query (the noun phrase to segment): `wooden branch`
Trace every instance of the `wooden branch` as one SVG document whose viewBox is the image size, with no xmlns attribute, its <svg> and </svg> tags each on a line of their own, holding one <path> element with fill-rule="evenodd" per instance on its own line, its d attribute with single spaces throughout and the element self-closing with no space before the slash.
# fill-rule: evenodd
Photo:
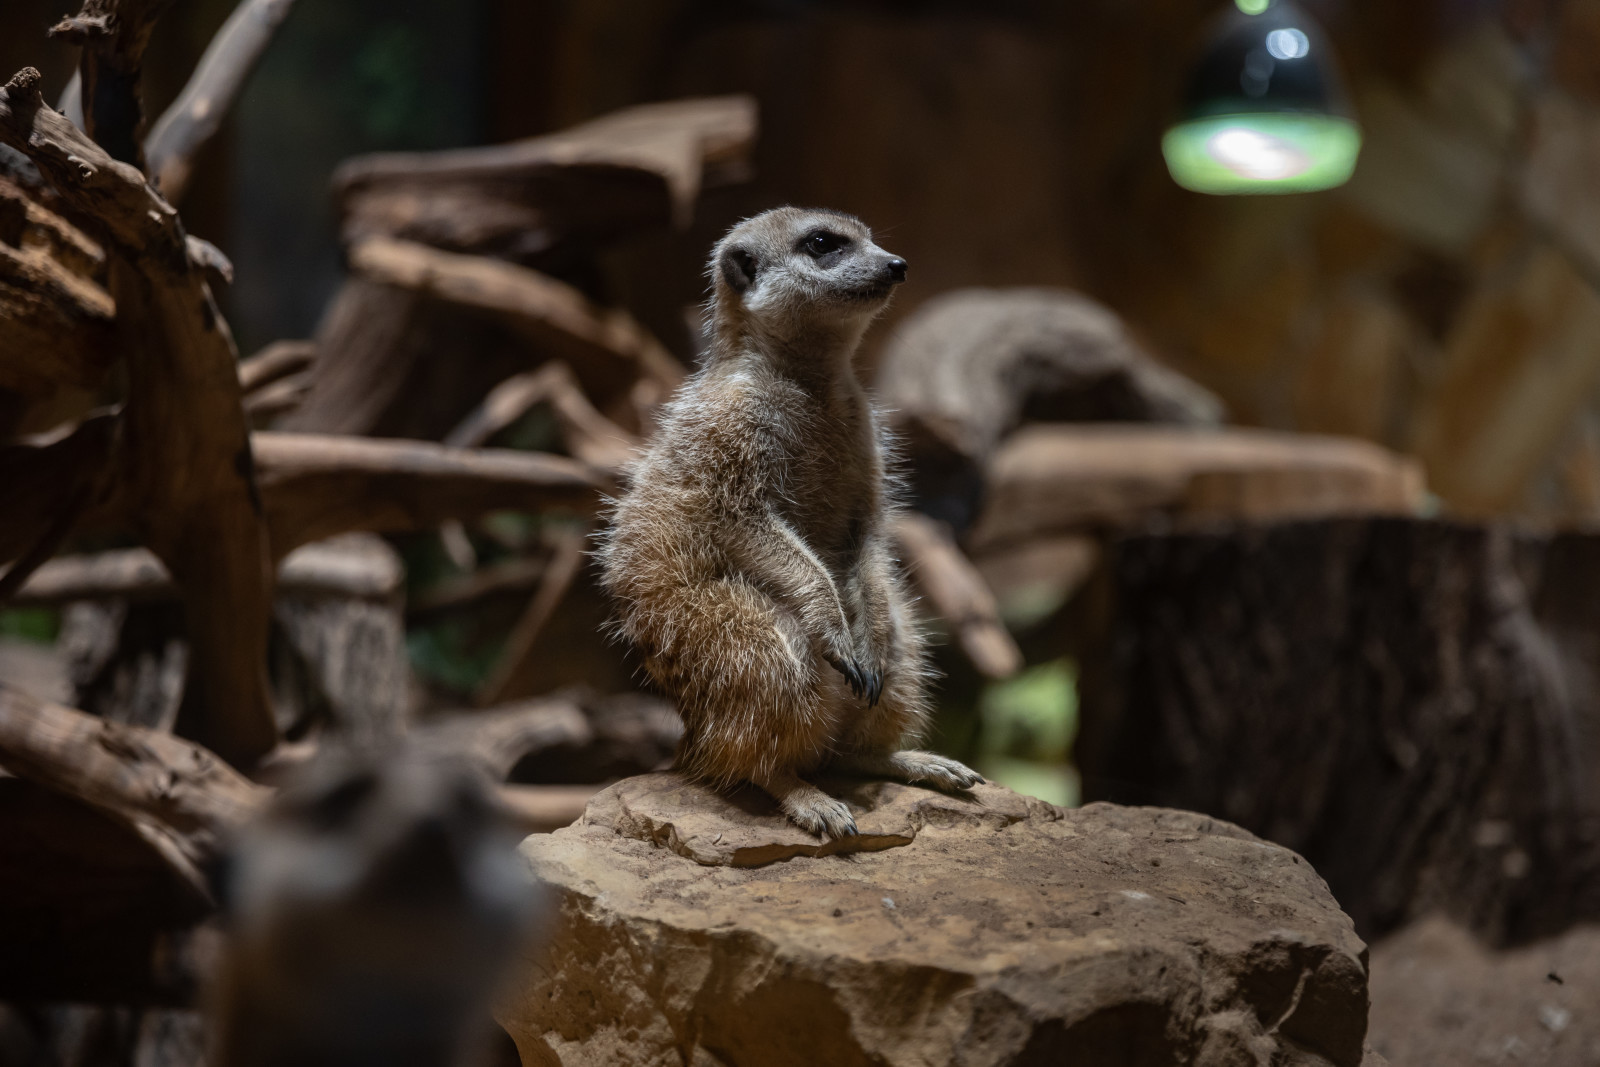
<svg viewBox="0 0 1600 1067">
<path fill-rule="evenodd" d="M 38 72 L 28 67 L 0 91 L 0 140 L 27 154 L 70 207 L 99 226 L 112 257 L 110 276 L 119 336 L 129 367 L 129 398 L 124 410 L 124 445 L 117 479 L 146 544 L 165 560 L 184 590 L 187 629 L 193 645 L 194 720 L 179 725 L 230 760 L 246 765 L 271 749 L 277 738 L 264 671 L 272 583 L 266 536 L 252 474 L 250 441 L 241 402 L 233 341 L 201 270 L 191 262 L 189 243 L 174 209 L 147 186 L 136 168 L 115 161 L 39 98 Z M 136 26 L 121 24 L 117 38 L 126 45 Z M 116 15 L 131 18 L 133 3 Z M 94 88 L 86 66 L 85 89 Z"/>
<path fill-rule="evenodd" d="M 265 428 L 276 419 L 297 409 L 304 401 L 311 387 L 311 377 L 307 372 L 272 382 L 246 395 L 243 400 L 245 414 L 253 428 Z"/>
<path fill-rule="evenodd" d="M 80 62 L 80 97 L 83 113 L 83 130 L 115 159 L 143 169 L 144 118 L 141 97 L 141 77 L 143 57 L 156 22 L 173 0 L 85 0 L 81 14 L 61 20 L 50 32 L 51 36 L 64 38 L 82 47 Z"/>
<path fill-rule="evenodd" d="M 565 457 L 505 450 L 463 450 L 426 442 L 264 432 L 254 435 L 257 470 L 275 555 L 280 557 L 300 544 L 352 530 L 391 531 L 432 528 L 448 518 L 471 518 L 494 510 L 536 510 L 553 506 L 591 513 L 609 484 L 601 473 Z"/>
<path fill-rule="evenodd" d="M 548 403 L 560 423 L 569 454 L 602 470 L 621 471 L 632 459 L 639 440 L 599 412 L 587 399 L 571 369 L 564 362 L 554 361 L 533 372 L 517 375 L 501 383 L 445 439 L 445 444 L 460 447 L 477 447 L 522 417 L 539 403 Z"/>
<path fill-rule="evenodd" d="M 197 155 L 216 133 L 280 25 L 292 10 L 294 0 L 242 0 L 212 39 L 185 88 L 155 124 L 144 144 L 153 185 L 172 203 L 179 203 L 186 191 Z"/>
<path fill-rule="evenodd" d="M 444 252 L 417 243 L 386 238 L 370 238 L 353 245 L 348 255 L 351 269 L 367 279 L 465 308 L 496 315 L 552 356 L 566 361 L 584 377 L 598 376 L 611 381 L 645 376 L 676 386 L 684 370 L 655 338 L 624 311 L 595 306 L 576 289 L 536 271 L 489 258 Z"/>
<path fill-rule="evenodd" d="M 508 638 L 506 646 L 493 670 L 477 692 L 475 702 L 481 706 L 490 706 L 530 695 L 531 675 L 537 666 L 536 649 L 540 636 L 581 572 L 585 558 L 586 534 L 574 532 L 561 539 L 533 597 Z"/>
<path fill-rule="evenodd" d="M 541 559 L 512 559 L 507 561 L 479 568 L 467 574 L 443 580 L 407 600 L 407 616 L 412 619 L 421 619 L 463 607 L 497 594 L 528 591 L 536 587 L 548 567 L 548 561 Z"/>
<path fill-rule="evenodd" d="M 248 781 L 203 747 L 156 731 L 109 722 L 70 708 L 43 702 L 0 685 L 0 762 L 9 772 L 87 802 L 133 829 L 204 899 L 210 896 L 203 870 L 225 834 L 261 807 L 270 792 Z"/>
<path fill-rule="evenodd" d="M 952 627 L 964 652 L 981 674 L 993 679 L 1004 679 L 1016 673 L 1023 664 L 1023 655 L 1001 619 L 995 597 L 971 562 L 960 551 L 945 524 L 911 511 L 895 517 L 893 533 L 906 556 L 909 573 L 923 591 L 933 612 Z"/>
<path fill-rule="evenodd" d="M 568 699 L 539 699 L 513 703 L 489 710 L 452 713 L 434 719 L 412 735 L 417 741 L 430 747 L 467 757 L 484 767 L 496 781 L 503 781 L 517 763 L 529 754 L 557 747 L 583 745 L 593 741 L 594 733 L 582 709 Z"/>
<path fill-rule="evenodd" d="M 92 277 L 104 266 L 104 255 L 94 243 L 64 219 L 39 205 L 19 186 L 0 177 L 0 323 L 0 387 L 31 396 L 46 395 L 62 385 L 91 389 L 99 385 L 116 354 L 113 299 Z"/>
<path fill-rule="evenodd" d="M 1350 514 L 1416 514 L 1425 498 L 1421 470 L 1414 461 L 1359 440 L 1237 429 L 1212 431 L 1111 424 L 1031 425 L 1007 439 L 987 465 L 984 507 L 967 541 L 977 551 L 1045 535 L 1120 525 L 1157 515 L 1185 522 L 1240 520 L 1258 521 Z"/>
<path fill-rule="evenodd" d="M 301 340 L 279 340 L 268 345 L 254 355 L 241 361 L 238 367 L 240 387 L 246 395 L 283 378 L 303 372 L 310 367 L 316 357 L 316 347 L 313 342 Z"/>
<path fill-rule="evenodd" d="M 751 97 L 735 96 L 676 101 L 627 109 L 560 133 L 505 145 L 438 152 L 372 155 L 350 160 L 336 172 L 335 183 L 345 214 L 343 234 L 348 244 L 379 236 L 404 238 L 447 249 L 526 261 L 573 241 L 592 242 L 688 220 L 701 186 L 746 179 L 757 126 L 756 104 Z"/>
<path fill-rule="evenodd" d="M 177 587 L 160 559 L 147 549 L 137 548 L 57 557 L 40 567 L 12 600 L 16 605 L 51 606 L 83 600 L 121 599 L 138 602 L 169 599 L 178 595 Z M 376 555 L 357 557 L 318 542 L 298 548 L 283 560 L 278 570 L 277 591 L 282 596 L 327 597 L 388 601 L 400 592 L 404 577 L 401 568 Z"/>
</svg>

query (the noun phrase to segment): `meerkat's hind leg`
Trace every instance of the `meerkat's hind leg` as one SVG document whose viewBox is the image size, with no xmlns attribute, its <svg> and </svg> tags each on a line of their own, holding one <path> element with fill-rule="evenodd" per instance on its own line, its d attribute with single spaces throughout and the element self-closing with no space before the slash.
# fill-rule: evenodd
<svg viewBox="0 0 1600 1067">
<path fill-rule="evenodd" d="M 956 790 L 966 789 L 986 781 L 981 775 L 956 760 L 925 751 L 908 749 L 890 752 L 846 754 L 836 759 L 832 765 L 843 770 L 915 784 L 927 784 L 939 789 Z"/>
<path fill-rule="evenodd" d="M 754 783 L 776 799 L 785 816 L 806 831 L 833 839 L 856 835 L 858 831 L 854 818 L 847 805 L 792 772 L 778 772 Z"/>
</svg>

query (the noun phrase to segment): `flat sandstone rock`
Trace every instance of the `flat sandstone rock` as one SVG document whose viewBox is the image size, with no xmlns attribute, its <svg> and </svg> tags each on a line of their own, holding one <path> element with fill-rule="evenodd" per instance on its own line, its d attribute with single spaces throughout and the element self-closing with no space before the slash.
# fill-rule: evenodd
<svg viewBox="0 0 1600 1067">
<path fill-rule="evenodd" d="M 528 1064 L 603 1065 L 1056 1065 L 1361 1065 L 1367 1013 L 1366 949 L 1316 873 L 1299 857 L 1226 823 L 1187 812 L 1099 804 L 1069 812 L 991 785 L 957 796 L 886 782 L 827 783 L 856 809 L 860 837 L 826 845 L 788 825 L 760 794 L 718 795 L 669 773 L 621 781 L 595 797 L 579 824 L 525 841 L 523 855 L 561 901 L 549 941 L 496 1011 Z"/>
</svg>

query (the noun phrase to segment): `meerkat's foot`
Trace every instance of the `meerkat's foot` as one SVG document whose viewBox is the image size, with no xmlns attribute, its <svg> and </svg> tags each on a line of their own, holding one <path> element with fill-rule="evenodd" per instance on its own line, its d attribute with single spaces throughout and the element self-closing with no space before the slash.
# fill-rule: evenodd
<svg viewBox="0 0 1600 1067">
<path fill-rule="evenodd" d="M 986 781 L 982 776 L 956 760 L 920 750 L 902 750 L 897 752 L 844 756 L 835 764 L 844 769 L 916 784 L 927 784 L 940 789 L 966 789 Z"/>
<path fill-rule="evenodd" d="M 854 818 L 847 805 L 797 776 L 790 774 L 771 780 L 757 783 L 778 801 L 780 808 L 791 821 L 808 832 L 833 839 L 856 835 L 858 831 Z"/>
</svg>

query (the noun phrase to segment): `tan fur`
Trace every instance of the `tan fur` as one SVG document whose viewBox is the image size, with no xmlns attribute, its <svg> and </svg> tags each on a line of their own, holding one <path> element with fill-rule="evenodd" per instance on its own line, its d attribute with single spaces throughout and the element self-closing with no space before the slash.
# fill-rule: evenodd
<svg viewBox="0 0 1600 1067">
<path fill-rule="evenodd" d="M 605 583 L 621 605 L 619 630 L 639 648 L 650 676 L 676 699 L 687 728 L 679 759 L 683 770 L 720 785 L 749 780 L 768 791 L 799 826 L 836 836 L 856 831 L 849 809 L 803 779 L 829 766 L 960 789 L 982 780 L 956 761 L 899 747 L 924 729 L 928 714 L 925 649 L 887 539 L 886 430 L 851 368 L 860 337 L 905 272 L 905 265 L 877 246 L 860 220 L 830 212 L 783 208 L 746 220 L 723 238 L 712 254 L 711 343 L 704 365 L 666 406 L 655 436 L 600 543 Z"/>
</svg>

